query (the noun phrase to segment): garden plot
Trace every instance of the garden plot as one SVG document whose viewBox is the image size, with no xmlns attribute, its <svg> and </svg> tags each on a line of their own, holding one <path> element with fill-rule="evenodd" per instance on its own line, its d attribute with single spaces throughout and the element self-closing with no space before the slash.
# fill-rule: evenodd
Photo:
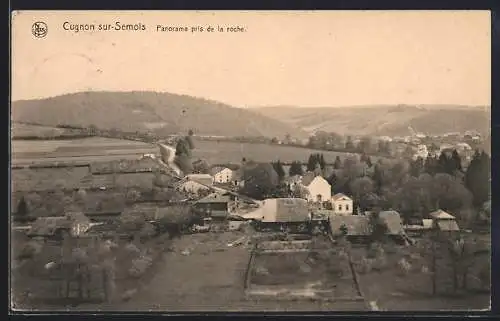
<svg viewBox="0 0 500 321">
<path fill-rule="evenodd" d="M 257 249 L 252 253 L 247 273 L 246 288 L 246 293 L 249 298 L 254 298 L 276 300 L 307 299 L 330 301 L 362 301 L 363 298 L 358 288 L 355 276 L 350 265 L 348 255 L 341 249 L 308 249 L 301 240 L 298 249 L 293 252 L 293 246 L 285 246 L 281 249 L 276 249 L 276 245 L 267 249 Z"/>
</svg>

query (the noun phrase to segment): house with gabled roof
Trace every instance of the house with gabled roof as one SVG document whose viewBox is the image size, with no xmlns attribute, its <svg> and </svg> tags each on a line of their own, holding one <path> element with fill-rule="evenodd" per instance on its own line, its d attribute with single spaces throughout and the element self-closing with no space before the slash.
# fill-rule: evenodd
<svg viewBox="0 0 500 321">
<path fill-rule="evenodd" d="M 232 181 L 233 175 L 233 171 L 230 169 L 226 167 L 220 166 L 216 166 L 211 169 L 210 172 L 213 178 L 213 182 L 215 183 L 224 184 L 229 183 Z"/>
<path fill-rule="evenodd" d="M 349 197 L 342 193 L 338 193 L 334 195 L 331 198 L 332 209 L 336 216 L 337 215 L 352 215 L 353 213 L 353 200 Z"/>
<path fill-rule="evenodd" d="M 307 200 L 310 202 L 318 203 L 322 203 L 330 201 L 331 195 L 331 186 L 326 179 L 319 175 L 315 175 L 313 172 L 308 172 L 301 178 L 300 184 L 308 191 Z"/>
<path fill-rule="evenodd" d="M 455 232 L 460 231 L 460 229 L 457 222 L 455 217 L 452 215 L 440 209 L 436 210 L 436 211 L 429 213 L 429 217 L 433 220 L 433 227 L 443 232 Z"/>
</svg>

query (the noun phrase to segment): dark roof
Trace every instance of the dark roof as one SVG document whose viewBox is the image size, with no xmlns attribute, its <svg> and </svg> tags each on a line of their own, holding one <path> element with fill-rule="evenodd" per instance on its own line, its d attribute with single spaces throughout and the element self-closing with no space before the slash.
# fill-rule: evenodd
<svg viewBox="0 0 500 321">
<path fill-rule="evenodd" d="M 229 193 L 223 194 L 219 193 L 215 192 L 217 193 L 213 193 L 197 201 L 196 204 L 201 203 L 227 203 L 231 201 L 231 198 L 229 197 Z"/>
<path fill-rule="evenodd" d="M 353 236 L 367 236 L 371 234 L 371 230 L 368 216 L 350 215 L 345 216 L 341 215 L 331 215 L 330 218 L 330 224 L 331 230 L 333 235 L 339 235 L 343 232 L 340 231 L 343 224 L 347 227 L 347 234 Z"/>
<path fill-rule="evenodd" d="M 338 193 L 332 196 L 332 201 L 335 201 L 340 199 L 344 197 L 351 199 L 351 198 L 342 193 Z"/>
<path fill-rule="evenodd" d="M 215 166 L 210 169 L 210 173 L 213 175 L 214 175 L 220 172 L 225 169 L 229 169 L 229 168 L 221 166 Z"/>
<path fill-rule="evenodd" d="M 429 216 L 434 219 L 443 220 L 443 219 L 450 220 L 454 220 L 455 218 L 454 216 L 440 209 L 430 213 Z"/>
</svg>

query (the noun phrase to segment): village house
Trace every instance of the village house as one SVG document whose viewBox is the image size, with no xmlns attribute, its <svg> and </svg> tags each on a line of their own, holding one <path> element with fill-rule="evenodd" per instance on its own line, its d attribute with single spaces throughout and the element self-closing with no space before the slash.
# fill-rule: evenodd
<svg viewBox="0 0 500 321">
<path fill-rule="evenodd" d="M 207 216 L 218 219 L 218 218 L 223 219 L 227 217 L 234 209 L 233 205 L 237 201 L 237 197 L 231 194 L 227 193 L 222 193 L 214 192 L 203 198 L 199 200 L 194 203 L 193 207 L 207 214 Z"/>
<path fill-rule="evenodd" d="M 211 169 L 211 174 L 213 178 L 213 183 L 226 184 L 231 182 L 233 177 L 233 171 L 230 169 L 226 167 L 217 166 Z"/>
<path fill-rule="evenodd" d="M 452 215 L 440 209 L 430 213 L 429 216 L 433 221 L 433 227 L 438 230 L 442 232 L 455 232 L 460 231 L 460 229 L 457 222 L 456 223 L 456 218 Z"/>
<path fill-rule="evenodd" d="M 308 192 L 307 199 L 310 203 L 311 202 L 323 204 L 325 202 L 329 202 L 331 198 L 331 185 L 321 176 L 310 172 L 305 174 L 300 183 Z"/>
<path fill-rule="evenodd" d="M 353 213 L 353 200 L 349 197 L 341 193 L 337 193 L 331 197 L 332 209 L 336 216 L 337 215 L 352 215 Z"/>
</svg>

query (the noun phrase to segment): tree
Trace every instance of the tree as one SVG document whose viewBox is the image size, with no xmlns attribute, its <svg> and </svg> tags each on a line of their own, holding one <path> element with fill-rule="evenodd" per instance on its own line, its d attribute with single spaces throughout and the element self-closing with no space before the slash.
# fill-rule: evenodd
<svg viewBox="0 0 500 321">
<path fill-rule="evenodd" d="M 416 160 L 410 162 L 410 175 L 414 177 L 419 177 L 422 173 L 424 169 L 424 162 L 423 158 L 419 156 Z"/>
<path fill-rule="evenodd" d="M 294 188 L 292 192 L 292 197 L 299 198 L 307 199 L 310 195 L 309 190 L 303 186 L 299 184 L 297 184 Z"/>
<path fill-rule="evenodd" d="M 381 220 L 380 215 L 380 209 L 375 207 L 369 217 L 369 222 L 371 229 L 371 234 L 370 236 L 372 244 L 374 242 L 378 242 L 383 241 L 386 236 L 388 229 L 387 225 Z"/>
<path fill-rule="evenodd" d="M 431 175 L 435 175 L 438 171 L 439 170 L 438 167 L 439 167 L 438 160 L 435 156 L 433 157 L 430 156 L 426 158 L 424 165 L 424 172 L 425 172 Z"/>
<path fill-rule="evenodd" d="M 284 179 L 285 175 L 285 172 L 283 167 L 279 159 L 277 162 L 273 162 L 272 165 L 274 169 L 277 174 L 280 181 Z"/>
<path fill-rule="evenodd" d="M 350 187 L 352 194 L 363 211 L 369 209 L 368 199 L 374 191 L 374 182 L 368 177 L 362 177 L 354 179 L 350 184 Z"/>
<path fill-rule="evenodd" d="M 323 153 L 319 154 L 318 161 L 321 170 L 325 170 L 324 169 L 326 165 L 326 162 L 325 162 L 323 154 L 321 154 Z"/>
<path fill-rule="evenodd" d="M 342 163 L 339 156 L 336 156 L 336 158 L 334 162 L 334 169 L 340 169 L 342 167 Z"/>
<path fill-rule="evenodd" d="M 354 151 L 355 147 L 354 149 L 354 144 L 352 140 L 352 137 L 351 136 L 347 136 L 345 145 L 345 149 L 348 151 Z"/>
<path fill-rule="evenodd" d="M 440 155 L 438 159 L 438 166 L 437 173 L 444 173 L 452 175 L 454 174 L 454 169 L 455 165 L 453 161 L 444 150 Z"/>
<path fill-rule="evenodd" d="M 309 158 L 308 159 L 307 167 L 307 171 L 311 171 L 310 172 L 314 171 L 316 167 L 319 162 L 319 155 L 317 154 L 310 154 Z"/>
<path fill-rule="evenodd" d="M 365 137 L 362 137 L 358 145 L 358 151 L 362 153 L 366 153 L 370 152 L 371 146 L 371 138 L 367 136 L 363 136 Z"/>
<path fill-rule="evenodd" d="M 290 167 L 289 170 L 289 176 L 293 176 L 298 175 L 302 176 L 304 174 L 303 172 L 303 168 L 301 163 L 297 161 L 293 161 L 295 162 L 292 162 Z"/>
<path fill-rule="evenodd" d="M 466 171 L 464 179 L 465 185 L 472 194 L 474 198 L 474 206 L 479 207 L 483 204 L 490 199 L 491 159 L 486 153 L 477 151 L 474 156 Z"/>
<path fill-rule="evenodd" d="M 366 161 L 366 166 L 367 164 L 368 168 L 370 168 L 374 165 L 373 164 L 371 160 L 371 157 L 369 156 L 367 156 Z"/>
<path fill-rule="evenodd" d="M 29 214 L 29 211 L 27 203 L 24 196 L 22 196 L 22 197 L 18 204 L 16 214 L 16 220 L 22 221 L 26 220 Z"/>
<path fill-rule="evenodd" d="M 462 172 L 462 160 L 456 149 L 454 149 L 452 153 L 451 160 L 451 164 L 454 173 L 458 171 L 458 172 Z"/>
<path fill-rule="evenodd" d="M 210 172 L 210 166 L 208 162 L 206 160 L 202 159 L 198 159 L 197 161 L 193 162 L 193 173 L 204 174 L 209 174 Z"/>
<path fill-rule="evenodd" d="M 174 163 L 185 175 L 190 174 L 193 172 L 193 165 L 189 156 L 185 154 L 183 154 L 175 156 Z"/>
<path fill-rule="evenodd" d="M 274 189 L 278 186 L 279 178 L 276 172 L 271 164 L 267 163 L 260 163 L 256 164 L 247 164 L 243 169 L 243 178 L 245 182 L 244 186 L 239 192 L 243 194 L 257 199 L 264 199 L 269 195 L 273 193 Z"/>
</svg>

